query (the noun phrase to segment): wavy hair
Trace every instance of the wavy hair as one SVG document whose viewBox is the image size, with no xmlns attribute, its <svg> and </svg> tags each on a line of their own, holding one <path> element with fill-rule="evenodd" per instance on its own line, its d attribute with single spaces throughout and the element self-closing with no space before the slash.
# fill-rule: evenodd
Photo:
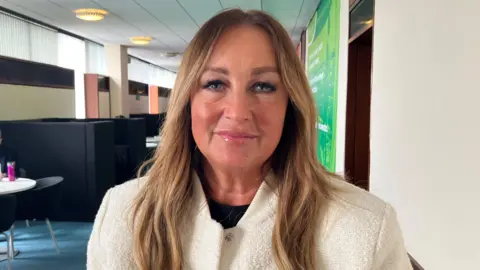
<svg viewBox="0 0 480 270">
<path fill-rule="evenodd" d="M 143 270 L 160 269 L 180 270 L 184 268 L 180 229 L 191 209 L 193 193 L 192 179 L 194 143 L 191 130 L 190 99 L 191 93 L 198 87 L 199 79 L 211 54 L 217 39 L 226 31 L 240 25 L 251 25 L 263 30 L 270 37 L 275 53 L 278 68 L 282 82 L 288 91 L 289 99 L 282 137 L 271 158 L 271 165 L 277 180 L 276 186 L 279 198 L 272 237 L 274 259 L 278 268 L 283 270 L 316 269 L 317 234 L 323 215 L 323 211 L 330 200 L 334 188 L 329 180 L 334 176 L 322 167 L 317 158 L 317 140 L 316 125 L 317 115 L 313 96 L 300 60 L 288 34 L 279 22 L 266 13 L 259 11 L 243 11 L 239 9 L 232 9 L 221 12 L 209 20 L 202 26 L 186 49 L 171 95 L 165 123 L 161 133 L 162 140 L 152 160 L 143 166 L 151 166 L 147 173 L 146 182 L 133 205 L 133 225 L 134 259 L 138 268 Z"/>
</svg>

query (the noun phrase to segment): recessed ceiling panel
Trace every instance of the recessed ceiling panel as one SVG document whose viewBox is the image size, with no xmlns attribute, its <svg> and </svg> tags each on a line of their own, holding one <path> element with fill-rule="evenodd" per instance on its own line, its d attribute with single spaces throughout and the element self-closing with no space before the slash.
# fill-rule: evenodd
<svg viewBox="0 0 480 270">
<path fill-rule="evenodd" d="M 222 6 L 220 4 L 219 0 L 204 0 L 200 1 L 182 0 L 178 0 L 179 4 L 185 9 L 198 25 L 201 25 L 217 13 L 222 10 Z"/>
<path fill-rule="evenodd" d="M 257 10 L 261 10 L 262 8 L 261 0 L 220 0 L 221 3 L 224 8 L 240 8 L 246 10 L 253 10 L 251 9 Z"/>
</svg>

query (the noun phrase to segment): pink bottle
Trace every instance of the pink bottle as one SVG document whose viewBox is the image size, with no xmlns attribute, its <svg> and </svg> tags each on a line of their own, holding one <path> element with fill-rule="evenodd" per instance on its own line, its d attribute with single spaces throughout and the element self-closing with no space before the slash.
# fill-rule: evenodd
<svg viewBox="0 0 480 270">
<path fill-rule="evenodd" d="M 15 169 L 15 163 L 13 162 L 8 162 L 7 165 L 7 173 L 9 181 L 14 181 L 16 180 Z"/>
</svg>

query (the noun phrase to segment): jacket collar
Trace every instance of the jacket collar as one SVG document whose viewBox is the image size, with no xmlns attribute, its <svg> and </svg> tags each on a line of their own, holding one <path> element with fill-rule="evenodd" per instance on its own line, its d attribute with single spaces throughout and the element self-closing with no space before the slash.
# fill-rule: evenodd
<svg viewBox="0 0 480 270">
<path fill-rule="evenodd" d="M 239 222 L 236 227 L 248 227 L 262 222 L 267 219 L 272 218 L 276 211 L 278 197 L 277 193 L 275 177 L 273 171 L 270 171 L 265 178 L 257 192 L 252 202 L 244 215 Z M 195 170 L 192 170 L 192 179 L 194 186 L 194 196 L 195 210 L 200 218 L 212 220 L 205 194 L 200 179 Z"/>
</svg>

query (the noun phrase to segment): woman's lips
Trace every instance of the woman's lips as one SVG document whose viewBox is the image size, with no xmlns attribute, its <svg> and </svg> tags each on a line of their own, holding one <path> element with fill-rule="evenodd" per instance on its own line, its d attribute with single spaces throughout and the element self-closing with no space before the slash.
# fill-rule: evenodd
<svg viewBox="0 0 480 270">
<path fill-rule="evenodd" d="M 250 133 L 243 132 L 229 131 L 218 131 L 213 133 L 221 137 L 226 141 L 229 142 L 227 141 L 243 142 L 254 139 L 258 137 L 257 135 Z"/>
</svg>

